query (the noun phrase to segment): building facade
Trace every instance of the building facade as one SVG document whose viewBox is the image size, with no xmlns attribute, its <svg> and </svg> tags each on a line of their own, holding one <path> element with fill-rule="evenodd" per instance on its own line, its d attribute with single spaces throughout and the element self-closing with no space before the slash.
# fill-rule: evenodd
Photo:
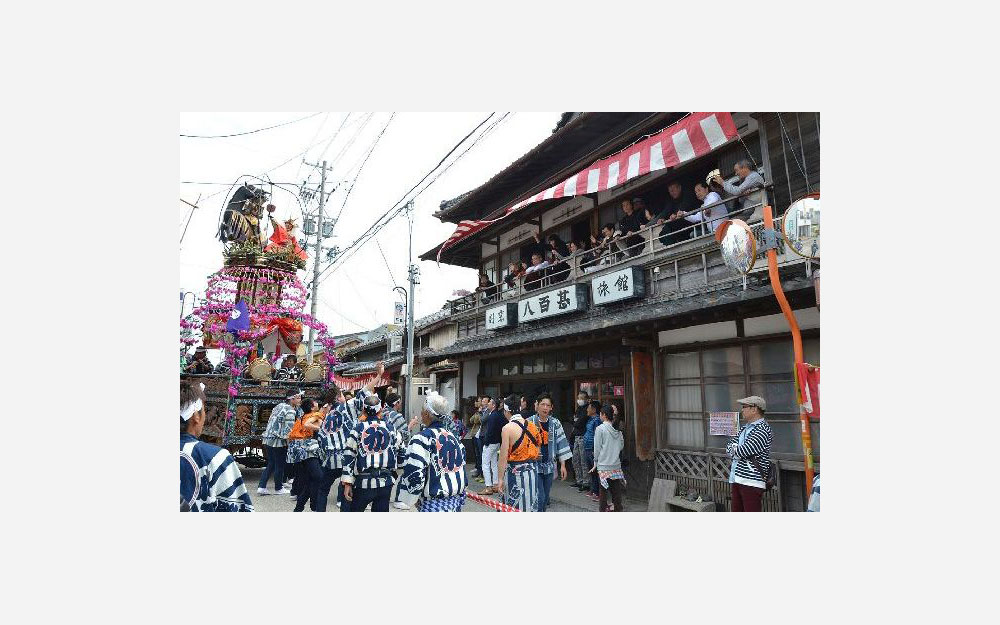
<svg viewBox="0 0 1000 625">
<path fill-rule="evenodd" d="M 442 205 L 438 218 L 458 224 L 482 223 L 441 251 L 440 262 L 479 269 L 495 287 L 449 303 L 435 328 L 452 327 L 454 333 L 420 349 L 425 368 L 444 362 L 454 367 L 459 396 L 552 393 L 556 415 L 570 427 L 577 391 L 620 408 L 626 419 L 627 476 L 631 495 L 647 496 L 654 476 L 673 479 L 728 509 L 726 437 L 711 434 L 710 414 L 737 410 L 735 399 L 756 394 L 768 400 L 767 417 L 775 433 L 774 456 L 779 462 L 779 487 L 765 497 L 766 510 L 802 510 L 806 500 L 798 409 L 794 395 L 791 337 L 772 292 L 762 252 L 745 280 L 725 267 L 710 223 L 691 223 L 669 238 L 657 227 L 646 227 L 633 236 L 622 237 L 596 262 L 582 251 L 566 256 L 561 264 L 504 285 L 509 263 L 532 262 L 531 255 L 554 233 L 564 242 L 584 240 L 625 216 L 622 201 L 641 198 L 654 215 L 670 200 L 668 186 L 679 183 L 683 197 L 694 193 L 694 185 L 718 168 L 727 182 L 738 183 L 733 166 L 744 160 L 764 179 L 765 188 L 737 199 L 722 192 L 723 212 L 746 219 L 760 240 L 762 207 L 766 202 L 779 217 L 798 197 L 819 191 L 819 113 L 730 113 L 734 133 L 725 141 L 710 142 L 681 163 L 643 173 L 622 155 L 620 185 L 561 198 L 550 189 L 567 179 L 566 187 L 596 163 L 610 162 L 594 178 L 620 175 L 613 157 L 686 119 L 684 113 L 583 113 L 567 118 L 548 139 L 480 187 Z M 819 366 L 819 314 L 812 276 L 819 266 L 779 244 L 778 253 L 781 284 L 802 328 L 806 361 Z M 811 423 L 814 459 L 820 460 L 820 422 Z M 526 198 L 541 198 L 510 212 L 509 207 Z M 420 257 L 435 260 L 440 246 Z"/>
</svg>

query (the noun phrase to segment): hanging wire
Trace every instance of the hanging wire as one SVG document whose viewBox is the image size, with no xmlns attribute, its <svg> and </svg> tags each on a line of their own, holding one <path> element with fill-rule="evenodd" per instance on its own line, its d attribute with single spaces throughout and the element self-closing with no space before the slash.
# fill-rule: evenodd
<svg viewBox="0 0 1000 625">
<path fill-rule="evenodd" d="M 253 134 L 272 129 L 292 124 L 312 118 L 321 114 L 323 112 L 317 112 L 307 116 L 275 125 L 245 132 L 222 135 L 196 135 L 180 134 L 179 137 L 188 138 L 212 139 L 217 138 L 226 138 L 243 136 Z"/>
<path fill-rule="evenodd" d="M 804 178 L 807 177 L 802 166 L 798 160 L 795 147 L 782 121 L 780 114 L 776 112 L 776 115 L 783 134 L 788 143 L 791 148 L 792 155 L 797 167 Z"/>
</svg>

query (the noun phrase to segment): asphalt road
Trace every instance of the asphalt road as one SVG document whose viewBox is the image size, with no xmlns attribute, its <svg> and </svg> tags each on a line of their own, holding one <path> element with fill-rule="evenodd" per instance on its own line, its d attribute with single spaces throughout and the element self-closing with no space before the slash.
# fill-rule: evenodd
<svg viewBox="0 0 1000 625">
<path fill-rule="evenodd" d="M 553 484 L 548 511 L 557 512 L 574 512 L 597 511 L 597 504 L 567 482 L 563 483 L 557 479 Z M 291 512 L 296 503 L 289 495 L 257 495 L 257 488 L 263 469 L 254 469 L 241 466 L 241 470 L 256 511 L 269 512 Z M 486 505 L 467 499 L 462 512 L 493 512 L 494 510 Z M 480 492 L 486 487 L 471 477 L 470 468 L 466 467 L 470 492 Z M 335 482 L 331 490 L 327 512 L 340 512 L 335 502 L 337 486 L 339 482 Z M 626 502 L 626 509 L 643 509 L 633 502 Z M 411 512 L 414 510 L 401 510 L 391 507 L 390 512 Z M 273 480 L 269 480 L 268 488 L 273 490 Z"/>
</svg>

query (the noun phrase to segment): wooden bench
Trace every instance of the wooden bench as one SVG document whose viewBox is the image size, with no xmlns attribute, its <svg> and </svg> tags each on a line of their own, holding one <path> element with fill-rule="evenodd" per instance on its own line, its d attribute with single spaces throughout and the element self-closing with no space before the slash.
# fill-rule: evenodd
<svg viewBox="0 0 1000 625">
<path fill-rule="evenodd" d="M 647 511 L 692 511 L 701 512 L 716 511 L 716 506 L 715 502 L 692 502 L 680 497 L 675 496 L 677 485 L 676 481 L 659 478 L 654 478 L 650 494 Z"/>
<path fill-rule="evenodd" d="M 681 497 L 674 496 L 666 499 L 666 506 L 665 511 L 682 511 L 705 512 L 712 512 L 716 511 L 716 504 L 713 502 L 693 502 Z"/>
</svg>

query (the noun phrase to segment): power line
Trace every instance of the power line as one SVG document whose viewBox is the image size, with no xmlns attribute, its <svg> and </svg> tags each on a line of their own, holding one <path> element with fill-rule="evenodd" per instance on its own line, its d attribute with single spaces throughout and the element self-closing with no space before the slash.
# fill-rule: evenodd
<svg viewBox="0 0 1000 625">
<path fill-rule="evenodd" d="M 384 218 L 393 210 L 392 208 L 385 214 L 370 228 L 343 251 L 336 259 L 332 261 L 321 272 L 321 276 L 329 270 L 337 263 L 341 266 L 383 227 L 400 214 L 405 206 L 396 210 L 396 213 L 388 217 L 383 223 L 379 223 Z M 489 127 L 465 150 L 432 179 L 428 184 L 410 199 L 410 202 L 428 189 L 434 182 L 457 162 L 480 141 L 489 134 L 503 121 L 508 117 L 509 113 L 506 113 Z M 454 147 L 450 153 L 454 152 Z M 435 172 L 432 169 L 430 173 Z"/>
<path fill-rule="evenodd" d="M 329 265 L 321 272 L 321 276 L 345 256 L 348 251 L 365 243 L 373 233 L 378 231 L 383 225 L 382 221 L 388 217 L 387 223 L 401 212 L 400 206 L 411 192 L 421 185 L 429 177 L 471 136 L 491 119 L 496 112 L 492 112 L 488 117 L 481 122 L 455 145 L 448 152 L 435 167 L 430 170 L 427 174 L 404 194 L 402 198 L 381 216 L 346 249 L 342 252 L 340 256 Z M 394 209 L 396 213 L 390 216 Z"/>
<path fill-rule="evenodd" d="M 188 138 L 199 138 L 206 139 L 235 137 L 248 135 L 292 124 L 312 118 L 322 113 L 323 112 L 317 112 L 307 116 L 275 125 L 250 131 L 238 133 L 222 135 L 196 135 L 180 134 L 179 137 Z"/>
</svg>

